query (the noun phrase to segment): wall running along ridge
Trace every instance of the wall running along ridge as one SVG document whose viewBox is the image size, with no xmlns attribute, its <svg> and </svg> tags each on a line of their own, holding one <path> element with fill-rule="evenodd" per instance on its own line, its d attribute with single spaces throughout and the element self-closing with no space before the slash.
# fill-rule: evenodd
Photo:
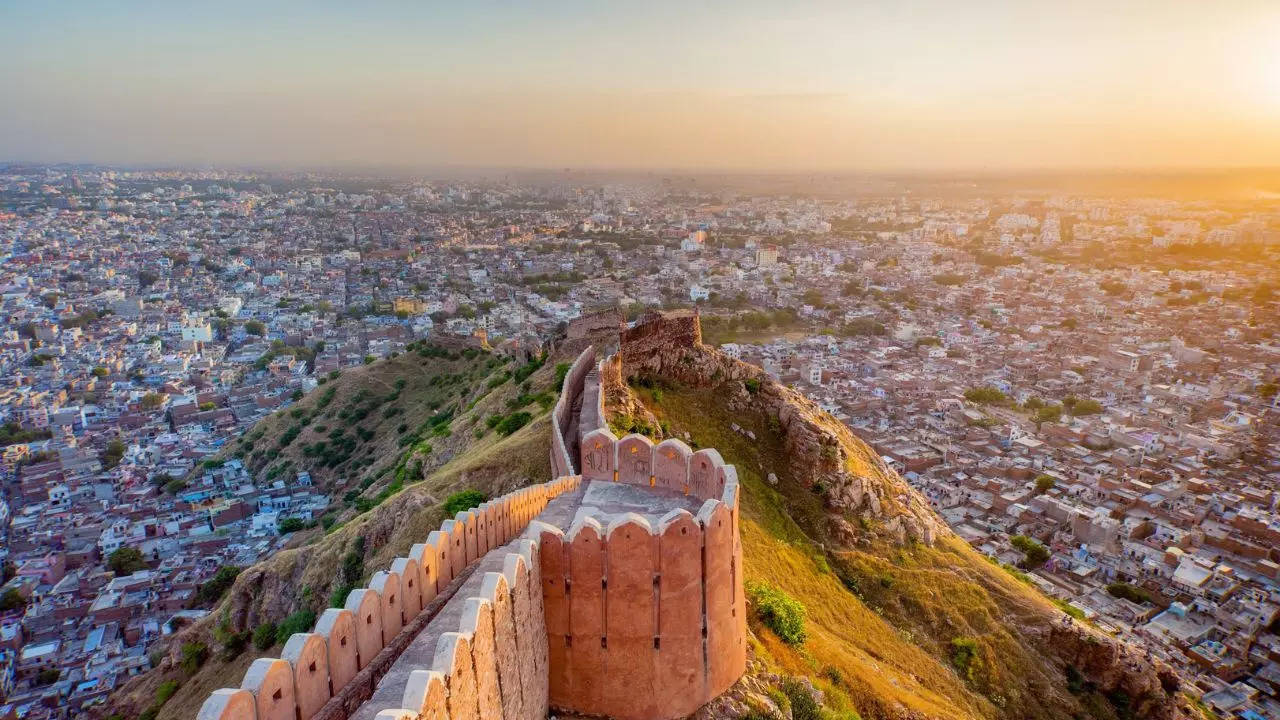
<svg viewBox="0 0 1280 720">
<path fill-rule="evenodd" d="M 552 473 L 558 477 L 568 476 L 578 474 L 570 451 L 574 403 L 576 398 L 582 397 L 585 379 L 594 366 L 595 351 L 593 347 L 588 346 L 577 357 L 564 378 L 559 398 L 553 410 L 551 459 Z"/>
<path fill-rule="evenodd" d="M 546 650 L 536 545 L 517 537 L 550 500 L 577 487 L 580 479 L 571 476 L 516 491 L 459 514 L 410 550 L 409 557 L 395 559 L 388 570 L 375 573 L 368 587 L 351 591 L 343 608 L 329 608 L 319 618 L 312 633 L 295 633 L 284 646 L 281 658 L 258 658 L 246 672 L 240 687 L 215 690 L 197 713 L 198 720 L 344 720 L 355 715 L 402 653 L 435 616 L 451 606 L 466 605 L 470 610 L 456 630 L 440 636 L 433 666 L 411 674 L 401 694 L 403 709 L 379 712 L 377 718 L 502 718 L 506 720 L 545 717 L 545 669 L 541 686 L 530 676 L 528 688 L 511 683 L 504 694 L 494 695 L 501 677 L 497 657 L 546 668 Z M 503 573 L 485 573 L 478 597 L 454 597 L 481 559 L 502 564 Z M 512 713 L 493 712 L 494 698 Z M 516 543 L 519 553 L 502 552 L 509 543 Z"/>
<path fill-rule="evenodd" d="M 714 449 L 693 450 L 676 438 L 657 444 L 639 434 L 616 438 L 604 425 L 602 371 L 615 357 L 598 365 L 590 347 L 569 368 L 554 414 L 551 462 L 553 469 L 582 467 L 582 473 L 524 489 L 459 514 L 347 597 L 344 608 L 326 610 L 312 632 L 292 635 L 279 658 L 260 658 L 250 666 L 239 689 L 215 690 L 198 713 L 200 720 L 543 720 L 551 709 L 629 720 L 667 720 L 687 716 L 730 688 L 746 670 L 746 630 L 737 474 Z M 636 504 L 609 504 L 620 492 Z"/>
</svg>

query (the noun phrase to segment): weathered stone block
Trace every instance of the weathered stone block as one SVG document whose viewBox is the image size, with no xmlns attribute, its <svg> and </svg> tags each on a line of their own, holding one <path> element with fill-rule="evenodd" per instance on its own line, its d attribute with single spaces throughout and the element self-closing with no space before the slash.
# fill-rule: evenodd
<svg viewBox="0 0 1280 720">
<path fill-rule="evenodd" d="M 383 647 L 383 612 L 381 600 L 376 591 L 369 589 L 357 589 L 350 592 L 344 605 L 355 617 L 356 646 L 359 654 L 359 668 L 363 670 Z"/>
<path fill-rule="evenodd" d="M 292 670 L 288 662 L 282 659 L 258 658 L 250 666 L 246 672 L 241 684 L 242 689 L 250 691 L 255 699 L 256 713 L 258 720 L 295 720 L 296 706 Z"/>
<path fill-rule="evenodd" d="M 316 633 L 296 633 L 289 638 L 282 651 L 282 659 L 289 663 L 292 669 L 296 700 L 299 720 L 310 720 L 330 697 L 327 647 L 323 636 Z"/>
<path fill-rule="evenodd" d="M 224 688 L 213 691 L 203 704 L 197 714 L 196 720 L 256 720 L 255 698 L 252 693 L 243 689 L 230 689 Z"/>
<path fill-rule="evenodd" d="M 315 633 L 324 637 L 326 643 L 331 692 L 335 693 L 347 685 L 359 670 L 355 614 L 348 610 L 336 608 L 329 608 L 322 613 L 315 626 Z"/>
</svg>

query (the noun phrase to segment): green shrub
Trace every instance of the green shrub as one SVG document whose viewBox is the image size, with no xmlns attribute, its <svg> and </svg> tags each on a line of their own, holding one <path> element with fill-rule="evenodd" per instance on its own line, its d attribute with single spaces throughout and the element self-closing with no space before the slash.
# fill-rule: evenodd
<svg viewBox="0 0 1280 720">
<path fill-rule="evenodd" d="M 182 645 L 180 651 L 180 666 L 187 675 L 194 675 L 207 659 L 209 654 L 207 646 L 203 643 L 199 642 L 187 642 Z"/>
<path fill-rule="evenodd" d="M 951 641 L 951 662 L 961 676 L 968 681 L 973 681 L 976 668 L 980 661 L 978 657 L 979 650 L 976 641 L 970 638 L 958 637 Z"/>
<path fill-rule="evenodd" d="M 316 614 L 309 610 L 298 610 L 287 617 L 277 626 L 275 638 L 277 644 L 284 645 L 293 634 L 310 632 L 316 620 Z"/>
<path fill-rule="evenodd" d="M 201 584 L 197 592 L 198 601 L 202 604 L 212 604 L 217 602 L 231 586 L 238 575 L 241 569 L 235 566 L 222 566 L 211 579 Z"/>
<path fill-rule="evenodd" d="M 444 511 L 447 517 L 453 517 L 459 512 L 473 508 L 484 502 L 488 498 L 485 494 L 477 490 L 469 489 L 452 494 L 446 500 L 443 506 Z"/>
<path fill-rule="evenodd" d="M 176 692 L 179 686 L 178 681 L 170 680 L 162 683 L 157 688 L 155 692 L 155 707 L 163 706 Z"/>
<path fill-rule="evenodd" d="M 1043 545 L 1031 538 L 1021 535 L 1015 535 L 1009 540 L 1013 546 L 1024 553 L 1024 567 L 1035 568 L 1045 563 L 1050 558 L 1050 553 Z"/>
<path fill-rule="evenodd" d="M 808 636 L 805 629 L 806 610 L 803 604 L 775 587 L 764 583 L 752 582 L 747 585 L 747 595 L 754 607 L 756 613 L 764 625 L 769 628 L 781 639 L 788 644 L 795 645 L 803 644 Z"/>
<path fill-rule="evenodd" d="M 530 413 L 521 411 L 513 413 L 499 422 L 495 428 L 498 433 L 503 436 L 507 436 L 515 432 L 530 422 L 532 418 Z"/>
<path fill-rule="evenodd" d="M 276 625 L 271 622 L 265 622 L 258 625 L 253 632 L 252 640 L 255 646 L 260 650 L 266 650 L 276 643 Z"/>
<path fill-rule="evenodd" d="M 793 720 L 822 720 L 821 707 L 807 688 L 797 678 L 788 678 L 782 682 L 782 690 L 790 703 Z"/>
<path fill-rule="evenodd" d="M 307 528 L 307 523 L 300 518 L 294 517 L 281 518 L 278 522 L 278 530 L 280 534 L 287 534 Z"/>
<path fill-rule="evenodd" d="M 1122 582 L 1113 582 L 1106 586 L 1108 593 L 1115 597 L 1129 600 L 1135 603 L 1154 603 L 1153 597 L 1150 592 L 1143 588 Z"/>
</svg>

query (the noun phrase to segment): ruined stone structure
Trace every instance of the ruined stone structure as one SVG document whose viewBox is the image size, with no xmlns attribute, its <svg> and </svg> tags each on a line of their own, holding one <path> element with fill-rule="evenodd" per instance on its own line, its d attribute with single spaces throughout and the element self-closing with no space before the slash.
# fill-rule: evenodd
<svg viewBox="0 0 1280 720">
<path fill-rule="evenodd" d="M 198 713 L 201 720 L 535 720 L 559 710 L 629 720 L 664 720 L 687 716 L 732 686 L 746 670 L 746 626 L 739 527 L 739 487 L 735 470 L 713 448 L 694 451 L 678 439 L 655 444 L 639 434 L 617 439 L 605 426 L 601 369 L 618 359 L 599 361 L 589 346 L 570 367 L 554 412 L 550 463 L 558 479 L 518 491 L 459 514 L 348 596 L 344 608 L 326 610 L 312 632 L 292 635 L 278 659 L 258 658 L 246 673 L 239 689 L 215 690 Z"/>
</svg>

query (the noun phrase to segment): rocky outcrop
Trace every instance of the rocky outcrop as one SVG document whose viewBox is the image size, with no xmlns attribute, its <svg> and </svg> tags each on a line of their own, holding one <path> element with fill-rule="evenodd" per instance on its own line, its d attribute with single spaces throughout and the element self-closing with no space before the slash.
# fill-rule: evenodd
<svg viewBox="0 0 1280 720">
<path fill-rule="evenodd" d="M 1148 718 L 1152 720 L 1180 720 L 1194 716 L 1179 694 L 1180 680 L 1171 668 L 1157 662 L 1134 646 L 1115 640 L 1093 629 L 1070 621 L 1064 617 L 1063 621 L 1039 632 L 1045 642 L 1066 665 L 1074 670 L 1093 689 L 1101 693 L 1113 703 L 1126 706 L 1133 717 Z"/>
<path fill-rule="evenodd" d="M 832 522 L 851 530 L 850 518 L 857 521 L 860 532 L 873 532 L 899 542 L 912 541 L 932 543 L 944 527 L 923 498 L 882 461 L 872 449 L 804 395 L 771 379 L 759 368 L 730 358 L 717 350 L 702 344 L 697 316 L 690 313 L 649 315 L 635 328 L 622 335 L 619 354 L 621 361 L 616 385 L 625 387 L 624 378 L 666 378 L 697 387 L 714 387 L 724 393 L 731 408 L 743 412 L 756 411 L 776 422 L 790 463 L 790 473 L 808 487 L 820 489 L 832 514 Z M 625 410 L 625 398 L 614 405 Z"/>
</svg>

